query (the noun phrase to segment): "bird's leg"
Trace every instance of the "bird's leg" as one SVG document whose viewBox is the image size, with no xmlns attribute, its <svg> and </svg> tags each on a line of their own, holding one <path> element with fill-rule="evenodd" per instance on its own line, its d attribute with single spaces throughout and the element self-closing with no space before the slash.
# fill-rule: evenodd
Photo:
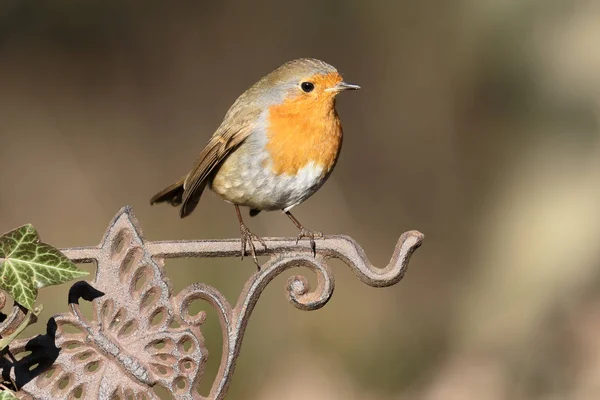
<svg viewBox="0 0 600 400">
<path fill-rule="evenodd" d="M 309 230 L 302 226 L 302 224 L 288 211 L 283 211 L 290 219 L 294 224 L 300 231 L 297 237 L 296 244 L 298 243 L 300 239 L 307 238 L 310 240 L 310 244 L 314 255 L 316 258 L 316 247 L 315 238 L 323 238 L 323 234 L 321 232 Z"/>
<path fill-rule="evenodd" d="M 260 265 L 256 256 L 256 251 L 255 246 L 252 240 L 256 240 L 261 243 L 265 250 L 267 248 L 266 243 L 262 238 L 255 234 L 250 231 L 243 221 L 238 205 L 235 205 L 237 215 L 239 222 L 241 234 L 241 259 L 243 259 L 246 252 L 246 245 L 249 244 L 251 251 L 253 259 L 259 270 L 260 270 Z"/>
</svg>

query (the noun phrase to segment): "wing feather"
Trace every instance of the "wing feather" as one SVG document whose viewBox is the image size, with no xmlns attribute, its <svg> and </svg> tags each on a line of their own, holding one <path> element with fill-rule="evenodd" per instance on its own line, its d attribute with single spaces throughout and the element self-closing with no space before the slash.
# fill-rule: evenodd
<svg viewBox="0 0 600 400">
<path fill-rule="evenodd" d="M 227 114 L 224 121 L 211 138 L 198 157 L 193 168 L 187 176 L 184 183 L 184 192 L 182 198 L 182 206 L 180 210 L 180 216 L 184 218 L 193 212 L 207 183 L 207 180 L 226 157 L 252 133 L 256 125 L 256 121 L 259 115 L 258 110 L 239 109 L 235 104 Z"/>
</svg>

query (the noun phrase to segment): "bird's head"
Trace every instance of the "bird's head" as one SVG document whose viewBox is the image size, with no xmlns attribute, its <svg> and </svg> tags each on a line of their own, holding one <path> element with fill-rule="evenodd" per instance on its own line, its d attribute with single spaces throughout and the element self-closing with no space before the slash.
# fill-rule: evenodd
<svg viewBox="0 0 600 400">
<path fill-rule="evenodd" d="M 336 68 L 320 60 L 309 58 L 303 58 L 287 62 L 260 80 L 256 85 L 268 102 L 278 104 L 285 102 L 293 103 L 300 108 L 329 105 L 333 106 L 335 97 L 342 91 L 360 89 L 360 86 L 344 82 Z"/>
</svg>

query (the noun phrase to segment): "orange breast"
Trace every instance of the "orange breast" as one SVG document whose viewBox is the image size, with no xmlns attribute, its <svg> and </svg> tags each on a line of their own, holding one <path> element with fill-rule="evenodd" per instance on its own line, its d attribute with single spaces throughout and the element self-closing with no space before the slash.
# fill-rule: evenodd
<svg viewBox="0 0 600 400">
<path fill-rule="evenodd" d="M 267 132 L 268 140 L 267 149 L 271 157 L 273 172 L 278 175 L 283 174 L 294 175 L 302 168 L 311 162 L 324 168 L 324 172 L 328 172 L 335 164 L 342 144 L 342 127 L 336 110 L 333 97 L 314 98 L 298 96 L 269 109 L 269 124 Z"/>
</svg>

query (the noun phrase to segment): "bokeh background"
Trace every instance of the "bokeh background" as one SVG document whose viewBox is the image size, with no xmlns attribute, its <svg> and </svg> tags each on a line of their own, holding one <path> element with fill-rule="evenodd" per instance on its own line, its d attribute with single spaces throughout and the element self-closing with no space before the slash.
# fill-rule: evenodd
<svg viewBox="0 0 600 400">
<path fill-rule="evenodd" d="M 386 264 L 401 232 L 417 228 L 427 236 L 403 282 L 391 288 L 373 289 L 362 284 L 340 263 L 334 263 L 336 291 L 328 306 L 315 312 L 299 312 L 285 301 L 282 276 L 267 288 L 250 322 L 228 399 L 493 400 L 600 399 L 600 211 L 600 2 L 565 0 L 278 1 L 243 1 L 1 0 L 0 15 L 0 232 L 33 222 L 45 241 L 59 247 L 97 245 L 113 215 L 124 205 L 131 204 L 149 240 L 238 237 L 234 209 L 209 192 L 191 218 L 180 220 L 171 206 L 148 206 L 149 196 L 186 172 L 236 96 L 282 62 L 299 57 L 318 57 L 336 66 L 349 82 L 360 84 L 364 90 L 341 95 L 337 106 L 345 127 L 344 149 L 333 176 L 319 193 L 297 208 L 296 215 L 308 228 L 354 236 L 377 266 Z M 254 268 L 251 259 L 169 261 L 166 271 L 176 291 L 195 281 L 211 283 L 233 300 Z M 262 236 L 294 236 L 297 230 L 279 213 L 262 214 L 247 223 Z M 208 389 L 220 359 L 221 334 L 213 312 L 204 329 L 211 357 L 202 390 Z M 66 309 L 67 285 L 42 290 L 38 301 L 46 306 L 41 320 Z M 27 329 L 31 334 L 43 331 L 43 322 Z"/>
</svg>

